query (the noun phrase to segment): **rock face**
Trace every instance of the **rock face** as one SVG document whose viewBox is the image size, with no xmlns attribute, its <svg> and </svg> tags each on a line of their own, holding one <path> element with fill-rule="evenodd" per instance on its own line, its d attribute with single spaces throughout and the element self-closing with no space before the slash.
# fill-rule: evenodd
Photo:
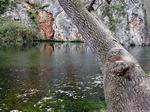
<svg viewBox="0 0 150 112">
<path fill-rule="evenodd" d="M 67 16 L 63 10 L 56 18 L 55 24 L 56 26 L 55 25 L 55 30 L 56 34 L 55 35 L 55 39 L 60 40 L 70 41 L 73 40 L 81 40 L 81 36 L 78 32 L 77 28 L 76 27 Z"/>
<path fill-rule="evenodd" d="M 144 0 L 144 5 L 146 12 L 146 17 L 148 25 L 150 25 L 150 1 L 148 0 Z"/>
<path fill-rule="evenodd" d="M 27 26 L 31 26 L 32 25 L 32 21 L 28 15 L 27 11 L 23 4 L 16 4 L 16 6 L 14 7 L 9 8 L 2 16 L 8 17 L 14 20 L 19 21 L 20 21 Z"/>
<path fill-rule="evenodd" d="M 45 10 L 49 11 L 47 12 L 52 12 L 54 16 L 55 20 L 54 23 L 54 27 L 53 25 L 55 32 L 54 38 L 57 40 L 71 41 L 74 40 L 82 40 L 81 36 L 78 32 L 77 28 L 76 27 L 67 16 L 63 10 L 60 6 L 57 0 L 48 0 L 42 1 L 44 0 L 39 0 L 40 3 L 45 3 L 49 4 L 49 8 L 48 6 Z"/>
<path fill-rule="evenodd" d="M 132 0 L 128 0 L 127 3 L 128 8 L 126 8 L 128 13 L 127 12 L 128 16 L 129 24 L 129 29 L 131 36 L 132 41 L 137 45 L 141 45 L 144 44 L 146 37 L 145 32 L 146 34 L 145 27 L 146 29 L 145 22 L 145 15 L 144 8 L 144 4 L 143 0 L 139 0 L 132 2 L 130 1 Z"/>
<path fill-rule="evenodd" d="M 39 28 L 40 31 L 43 36 L 44 37 L 46 37 L 43 39 L 53 39 L 54 35 L 54 31 L 53 26 L 54 21 L 53 14 L 45 11 L 38 11 L 37 18 L 37 20 Z"/>
<path fill-rule="evenodd" d="M 96 4 L 94 5 L 95 11 L 99 18 L 101 18 L 107 26 L 108 26 L 115 36 L 120 42 L 122 44 L 126 46 L 133 45 L 144 45 L 149 44 L 149 39 L 146 34 L 148 34 L 147 31 L 145 17 L 144 1 L 142 0 L 116 0 L 112 0 L 111 4 L 109 5 L 104 1 L 106 0 L 97 0 Z M 40 23 L 40 27 L 43 27 L 41 31 L 42 33 L 44 29 L 48 29 L 44 32 L 51 32 L 55 31 L 54 39 L 59 40 L 71 41 L 72 40 L 82 40 L 81 36 L 78 32 L 77 28 L 76 27 L 67 16 L 60 6 L 57 0 L 32 0 L 33 3 L 48 4 L 49 6 L 43 9 L 46 11 L 52 13 L 49 17 L 49 19 L 55 18 L 53 22 L 52 20 L 51 23 L 44 22 L 47 24 L 47 28 L 44 28 L 45 25 L 42 23 Z M 21 9 L 19 8 L 19 14 L 15 13 L 13 17 L 18 18 L 22 15 L 20 20 L 26 24 L 31 24 L 31 20 L 30 19 L 27 15 L 25 9 L 24 12 L 20 11 L 24 9 L 19 3 L 17 7 L 22 7 Z M 83 1 L 85 5 L 89 4 L 92 0 L 81 0 Z M 50 38 L 54 33 L 47 34 L 47 33 L 45 34 L 47 38 Z"/>
<path fill-rule="evenodd" d="M 103 3 L 103 4 L 99 9 L 97 13 L 104 21 L 110 29 L 111 30 L 113 31 L 115 36 L 120 42 L 122 44 L 126 46 L 133 45 L 141 45 L 145 44 L 146 34 L 145 36 L 146 32 L 145 27 L 146 29 L 145 22 L 145 16 L 143 0 L 133 0 L 135 1 L 129 0 L 120 1 L 116 0 L 112 0 L 111 4 L 109 6 L 107 3 Z"/>
<path fill-rule="evenodd" d="M 150 1 L 148 0 L 144 0 L 144 5 L 146 13 L 146 19 L 147 25 L 146 23 L 147 27 L 147 37 L 145 41 L 146 44 L 147 42 L 147 45 L 150 41 Z"/>
<path fill-rule="evenodd" d="M 33 15 L 34 13 L 34 19 L 35 23 L 38 27 L 39 31 L 40 29 L 40 34 L 42 35 L 43 39 L 53 39 L 54 35 L 54 33 L 55 33 L 53 28 L 54 20 L 53 14 L 50 12 L 40 9 L 40 6 L 36 5 L 38 6 L 35 6 L 36 2 L 35 4 L 34 1 L 26 0 L 26 1 L 22 3 L 28 12 L 29 12 Z"/>
</svg>

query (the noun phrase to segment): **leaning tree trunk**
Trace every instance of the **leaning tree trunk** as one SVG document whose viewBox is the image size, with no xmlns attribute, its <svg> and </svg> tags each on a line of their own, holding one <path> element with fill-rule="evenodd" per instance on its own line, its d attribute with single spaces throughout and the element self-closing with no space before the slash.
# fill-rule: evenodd
<svg viewBox="0 0 150 112">
<path fill-rule="evenodd" d="M 117 42 L 113 37 L 111 33 L 104 25 L 99 19 L 99 21 L 90 13 L 84 7 L 79 0 L 58 0 L 63 9 L 72 20 L 77 27 L 79 31 L 82 35 L 85 41 L 85 42 L 90 43 L 89 44 L 91 48 L 97 56 L 99 60 L 100 65 L 102 72 L 104 75 L 104 92 L 106 100 L 107 106 L 107 111 L 110 112 L 150 112 L 150 82 L 148 76 L 147 78 L 144 72 L 136 60 Z"/>
</svg>

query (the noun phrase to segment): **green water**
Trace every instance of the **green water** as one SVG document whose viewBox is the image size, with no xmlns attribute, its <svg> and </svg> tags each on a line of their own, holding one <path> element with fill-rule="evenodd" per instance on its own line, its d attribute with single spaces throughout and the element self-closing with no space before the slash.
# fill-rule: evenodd
<svg viewBox="0 0 150 112">
<path fill-rule="evenodd" d="M 102 80 L 102 75 L 99 68 L 97 63 L 96 58 L 90 50 L 83 44 L 52 44 L 44 43 L 36 47 L 30 48 L 1 48 L 0 51 L 0 112 L 9 112 L 13 110 L 16 110 L 24 112 L 104 112 L 106 107 L 104 100 Z M 130 51 L 139 61 L 142 66 L 146 72 L 149 72 L 150 62 L 150 48 L 131 48 Z"/>
</svg>

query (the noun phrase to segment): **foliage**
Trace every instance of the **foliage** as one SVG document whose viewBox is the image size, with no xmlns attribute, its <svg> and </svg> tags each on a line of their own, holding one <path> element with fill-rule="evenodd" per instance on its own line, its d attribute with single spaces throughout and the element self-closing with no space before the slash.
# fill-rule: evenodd
<svg viewBox="0 0 150 112">
<path fill-rule="evenodd" d="M 38 38 L 38 36 L 36 30 L 35 31 L 32 27 L 28 27 L 18 22 L 11 20 L 10 19 L 1 17 L 0 20 L 0 44 L 3 45 L 18 45 L 22 44 L 21 45 L 24 43 L 25 44 L 29 44 L 33 42 L 33 40 Z"/>
<path fill-rule="evenodd" d="M 32 26 L 36 28 L 37 28 L 38 23 L 37 20 L 37 15 L 35 10 L 31 9 L 29 10 L 27 10 L 28 15 L 32 21 L 33 26 L 32 24 Z"/>
<path fill-rule="evenodd" d="M 109 22 L 108 25 L 111 31 L 115 32 L 116 28 L 116 25 L 119 21 L 120 20 L 116 17 L 117 16 L 125 16 L 126 14 L 125 9 L 124 11 L 125 7 L 124 4 L 119 3 L 121 4 L 119 5 L 110 5 L 112 6 L 108 5 L 110 6 L 105 6 L 104 11 L 102 13 L 103 18 L 104 17 L 108 17 L 109 18 Z M 115 16 L 116 15 L 115 17 L 114 14 L 115 12 Z"/>
<path fill-rule="evenodd" d="M 44 5 L 40 3 L 37 3 L 33 4 L 33 9 L 37 10 L 46 8 L 50 5 L 48 4 L 44 4 Z"/>
<path fill-rule="evenodd" d="M 109 7 L 111 6 L 106 6 L 105 9 L 102 14 L 103 17 L 107 16 L 109 18 L 109 22 L 108 25 L 111 31 L 115 31 L 116 25 L 116 21 L 113 16 L 113 12 L 111 8 Z"/>
<path fill-rule="evenodd" d="M 38 10 L 43 10 L 43 9 L 48 7 L 50 5 L 47 4 L 43 5 L 39 3 L 36 3 L 32 5 L 32 9 L 27 10 L 28 15 L 32 21 L 34 27 L 37 27 L 38 24 L 37 19 L 37 14 Z"/>
<path fill-rule="evenodd" d="M 4 12 L 7 8 L 8 5 L 9 7 L 9 0 L 0 0 L 0 14 L 3 14 Z"/>
</svg>

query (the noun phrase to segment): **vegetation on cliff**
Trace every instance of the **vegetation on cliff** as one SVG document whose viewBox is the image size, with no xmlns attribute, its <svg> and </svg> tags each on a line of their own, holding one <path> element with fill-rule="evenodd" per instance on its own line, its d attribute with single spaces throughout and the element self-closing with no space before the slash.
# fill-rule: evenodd
<svg viewBox="0 0 150 112">
<path fill-rule="evenodd" d="M 0 0 L 0 14 L 4 13 L 4 12 L 7 8 L 7 7 L 9 4 L 9 0 Z"/>
<path fill-rule="evenodd" d="M 18 22 L 11 20 L 7 18 L 1 17 L 0 20 L 0 42 L 1 46 L 16 45 L 29 44 L 33 43 L 33 40 L 39 38 L 38 34 L 37 34 L 36 30 L 31 27 L 28 27 Z"/>
</svg>

